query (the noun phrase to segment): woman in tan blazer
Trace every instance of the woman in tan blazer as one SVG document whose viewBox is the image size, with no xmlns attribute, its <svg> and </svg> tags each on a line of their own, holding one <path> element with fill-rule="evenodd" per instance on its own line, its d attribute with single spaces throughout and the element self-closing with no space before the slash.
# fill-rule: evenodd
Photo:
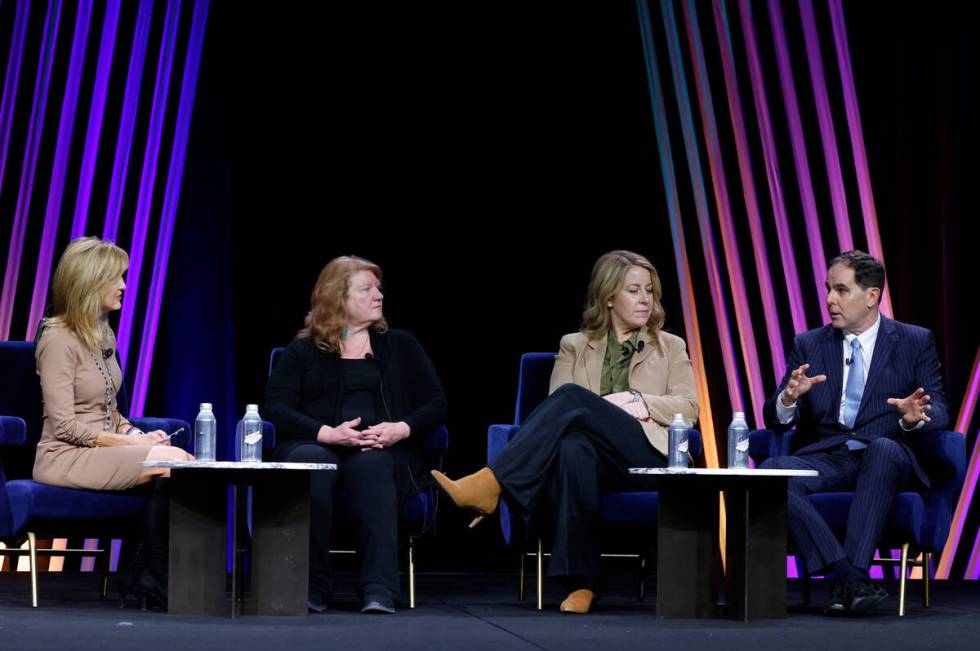
<svg viewBox="0 0 980 651">
<path fill-rule="evenodd" d="M 558 578 L 570 593 L 560 606 L 562 612 L 587 613 L 596 597 L 600 572 L 596 526 L 600 491 L 614 484 L 629 484 L 628 467 L 665 467 L 668 428 L 674 414 L 682 414 L 686 422 L 693 425 L 699 414 L 691 365 L 683 339 L 661 330 L 665 316 L 660 302 L 661 287 L 657 271 L 645 257 L 628 251 L 614 251 L 601 256 L 593 268 L 581 331 L 563 336 L 551 379 L 549 397 L 536 409 L 491 466 L 454 482 L 436 470 L 433 477 L 458 506 L 475 510 L 478 514 L 471 527 L 496 509 L 501 493 L 521 515 L 530 519 L 542 501 L 552 506 L 554 537 L 548 574 Z"/>
<path fill-rule="evenodd" d="M 139 598 L 149 596 L 165 602 L 165 587 L 168 502 L 164 484 L 170 469 L 143 469 L 143 460 L 187 460 L 193 458 L 180 448 L 170 447 L 164 431 L 143 432 L 131 424 L 118 410 L 117 396 L 123 375 L 114 354 L 115 336 L 108 322 L 109 313 L 120 309 L 129 257 L 121 248 L 92 236 L 71 241 L 59 262 L 53 279 L 54 316 L 45 320 L 36 353 L 43 403 L 43 427 L 35 459 L 33 475 L 36 481 L 63 487 L 96 490 L 124 490 L 159 479 L 153 491 L 145 536 L 147 564 L 123 591 L 135 592 Z"/>
</svg>

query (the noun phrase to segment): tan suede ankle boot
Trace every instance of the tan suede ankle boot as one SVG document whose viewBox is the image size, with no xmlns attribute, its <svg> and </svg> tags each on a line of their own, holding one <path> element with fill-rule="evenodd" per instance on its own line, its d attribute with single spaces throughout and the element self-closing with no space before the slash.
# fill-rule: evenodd
<svg viewBox="0 0 980 651">
<path fill-rule="evenodd" d="M 501 487 L 490 467 L 486 467 L 477 472 L 454 481 L 449 478 L 438 470 L 432 470 L 431 473 L 439 486 L 459 507 L 472 509 L 479 514 L 469 526 L 472 528 L 482 520 L 484 516 L 491 514 L 496 510 L 501 492 Z"/>
<path fill-rule="evenodd" d="M 579 589 L 570 593 L 560 605 L 560 611 L 564 612 L 580 614 L 587 614 L 590 610 L 591 606 L 597 596 L 593 591 L 586 589 Z"/>
</svg>

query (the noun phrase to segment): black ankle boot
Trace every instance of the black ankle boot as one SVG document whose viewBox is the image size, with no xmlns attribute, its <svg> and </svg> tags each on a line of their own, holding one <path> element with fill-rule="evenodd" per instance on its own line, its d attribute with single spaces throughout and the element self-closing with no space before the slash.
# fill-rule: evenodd
<svg viewBox="0 0 980 651">
<path fill-rule="evenodd" d="M 126 553 L 127 544 L 123 542 L 123 555 L 119 561 L 117 572 L 116 588 L 119 595 L 119 607 L 123 609 L 126 605 L 126 599 L 128 595 L 132 595 L 140 602 L 144 591 L 139 584 L 139 579 L 145 568 L 145 556 L 144 547 L 141 542 L 130 555 Z"/>
<path fill-rule="evenodd" d="M 148 507 L 144 537 L 147 550 L 145 567 L 139 576 L 139 584 L 144 593 L 142 604 L 145 610 L 148 602 L 166 609 L 168 584 L 169 556 L 169 517 L 170 493 L 169 478 L 157 478 L 154 483 L 154 490 Z"/>
</svg>

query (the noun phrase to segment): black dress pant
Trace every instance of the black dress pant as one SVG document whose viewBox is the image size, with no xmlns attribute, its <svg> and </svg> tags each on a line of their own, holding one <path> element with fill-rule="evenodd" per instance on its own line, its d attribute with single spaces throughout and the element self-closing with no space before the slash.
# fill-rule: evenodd
<svg viewBox="0 0 980 651">
<path fill-rule="evenodd" d="M 506 499 L 525 519 L 530 519 L 543 501 L 550 506 L 554 525 L 554 538 L 547 575 L 559 578 L 568 590 L 586 588 L 597 591 L 600 572 L 600 558 L 597 539 L 600 493 L 608 488 L 633 486 L 637 489 L 656 490 L 650 477 L 631 477 L 627 472 L 629 467 L 665 467 L 666 459 L 648 442 L 640 423 L 623 410 L 581 386 L 567 383 L 558 389 L 535 409 L 514 437 L 490 466 L 502 487 Z"/>
<path fill-rule="evenodd" d="M 345 489 L 355 524 L 356 548 L 359 558 L 360 587 L 362 595 L 383 591 L 395 598 L 399 590 L 398 557 L 398 516 L 401 506 L 417 493 L 424 469 L 421 456 L 416 447 L 407 440 L 389 448 L 364 451 L 354 448 L 325 445 L 316 442 L 287 440 L 280 444 L 277 455 L 281 461 L 337 464 L 338 470 L 311 473 L 311 515 L 310 590 L 329 598 L 334 588 L 329 556 L 335 497 L 341 489 Z"/>
</svg>

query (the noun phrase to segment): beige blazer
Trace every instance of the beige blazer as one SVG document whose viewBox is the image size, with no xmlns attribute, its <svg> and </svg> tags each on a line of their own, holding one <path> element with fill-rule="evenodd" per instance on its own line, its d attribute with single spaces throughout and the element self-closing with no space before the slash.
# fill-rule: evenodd
<svg viewBox="0 0 980 651">
<path fill-rule="evenodd" d="M 650 413 L 650 419 L 641 422 L 646 437 L 656 450 L 666 456 L 668 448 L 668 429 L 674 413 L 681 413 L 690 427 L 698 419 L 699 411 L 691 362 L 686 351 L 686 344 L 682 338 L 666 332 L 659 332 L 655 340 L 645 329 L 639 336 L 645 347 L 634 355 L 629 370 L 629 387 L 640 392 Z M 606 348 L 606 337 L 590 340 L 582 332 L 565 335 L 561 340 L 559 351 L 550 381 L 550 393 L 566 383 L 577 384 L 599 394 L 601 375 Z"/>
</svg>

